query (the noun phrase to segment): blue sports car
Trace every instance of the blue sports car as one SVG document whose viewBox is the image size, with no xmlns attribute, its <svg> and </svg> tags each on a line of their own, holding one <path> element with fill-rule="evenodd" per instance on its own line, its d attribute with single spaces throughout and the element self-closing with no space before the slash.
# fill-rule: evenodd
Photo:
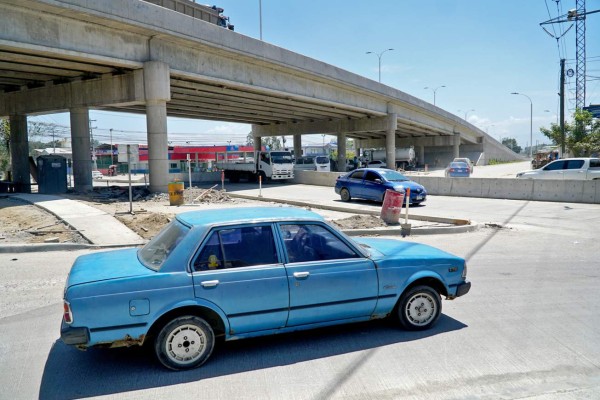
<svg viewBox="0 0 600 400">
<path fill-rule="evenodd" d="M 454 299 L 469 292 L 471 283 L 466 280 L 467 267 L 464 259 L 429 246 L 390 239 L 372 238 L 352 239 L 332 227 L 319 215 L 303 209 L 287 207 L 255 207 L 196 211 L 182 213 L 141 249 L 122 249 L 84 255 L 77 258 L 66 281 L 61 336 L 63 343 L 82 349 L 93 347 L 116 347 L 149 344 L 164 367 L 176 370 L 195 368 L 203 364 L 210 356 L 219 338 L 226 341 L 308 329 L 332 325 L 392 317 L 407 330 L 423 330 L 432 327 L 440 316 L 442 305 L 441 298 Z"/>
<path fill-rule="evenodd" d="M 405 188 L 410 188 L 410 204 L 419 204 L 426 201 L 427 192 L 425 188 L 421 185 L 408 179 L 407 177 L 396 171 L 382 168 L 361 168 L 339 177 L 336 182 L 335 188 L 335 192 L 341 196 L 341 200 L 346 202 L 354 198 L 358 198 L 382 202 L 384 198 L 386 190 L 391 189 L 400 192 L 405 192 Z"/>
</svg>

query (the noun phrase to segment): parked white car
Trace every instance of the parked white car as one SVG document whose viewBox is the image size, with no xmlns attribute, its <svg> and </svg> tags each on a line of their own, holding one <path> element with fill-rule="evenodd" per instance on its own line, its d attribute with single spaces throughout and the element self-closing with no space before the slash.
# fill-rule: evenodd
<svg viewBox="0 0 600 400">
<path fill-rule="evenodd" d="M 92 173 L 92 179 L 102 179 L 104 176 L 101 172 L 97 170 L 93 170 Z"/>
<path fill-rule="evenodd" d="M 554 161 L 539 169 L 524 171 L 517 173 L 516 177 L 523 179 L 572 180 L 595 180 L 600 179 L 600 158 L 567 158 Z"/>
<path fill-rule="evenodd" d="M 387 167 L 385 162 L 378 160 L 375 160 L 368 162 L 367 167 L 372 168 L 385 168 Z"/>
</svg>

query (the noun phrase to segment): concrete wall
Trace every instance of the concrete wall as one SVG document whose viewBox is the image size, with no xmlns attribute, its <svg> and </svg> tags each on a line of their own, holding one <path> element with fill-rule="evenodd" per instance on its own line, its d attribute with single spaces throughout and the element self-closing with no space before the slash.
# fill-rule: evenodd
<svg viewBox="0 0 600 400">
<path fill-rule="evenodd" d="M 512 179 L 468 178 L 452 178 L 421 176 L 410 176 L 410 179 L 424 185 L 429 195 L 490 198 L 520 200 L 545 201 L 600 204 L 600 180 L 590 181 L 577 181 Z M 342 173 L 330 172 L 296 171 L 293 183 L 335 187 L 336 178 Z"/>
<path fill-rule="evenodd" d="M 429 194 L 437 195 L 492 198 L 523 200 L 587 203 L 593 203 L 600 204 L 600 180 L 590 181 L 562 180 L 498 179 L 474 178 L 453 178 L 412 176 L 411 179 L 425 186 Z"/>
</svg>

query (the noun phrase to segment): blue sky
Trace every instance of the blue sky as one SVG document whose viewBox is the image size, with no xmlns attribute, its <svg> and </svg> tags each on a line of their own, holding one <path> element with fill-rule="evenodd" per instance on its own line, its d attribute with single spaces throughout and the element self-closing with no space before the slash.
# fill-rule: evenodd
<svg viewBox="0 0 600 400">
<path fill-rule="evenodd" d="M 530 97 L 533 103 L 533 143 L 547 141 L 538 129 L 558 120 L 559 58 L 567 59 L 567 68 L 575 69 L 575 26 L 558 43 L 538 25 L 575 7 L 575 0 L 388 0 L 370 1 L 336 0 L 262 0 L 262 28 L 264 41 L 325 62 L 374 80 L 378 80 L 378 57 L 366 51 L 378 52 L 393 48 L 382 56 L 382 83 L 432 103 L 433 91 L 424 87 L 434 88 L 445 85 L 436 91 L 436 105 L 467 120 L 497 138 L 514 137 L 522 148 L 529 144 L 530 102 L 526 97 L 509 94 L 518 91 Z M 169 139 L 178 144 L 193 132 L 196 144 L 242 143 L 250 130 L 249 125 L 168 118 Z M 96 139 L 109 142 L 109 129 L 113 128 L 113 143 L 135 141 L 145 144 L 145 116 L 91 111 Z M 600 13 L 589 15 L 586 22 L 587 84 L 586 104 L 600 104 Z M 215 0 L 215 4 L 223 8 L 238 33 L 258 39 L 260 34 L 259 13 L 259 0 Z M 567 79 L 567 118 L 575 109 L 575 77 Z M 40 121 L 69 125 L 68 114 L 54 114 L 34 118 Z M 545 26 L 549 31 L 558 33 L 567 29 L 571 23 Z M 600 9 L 600 0 L 586 0 L 587 12 Z M 303 143 L 322 143 L 321 135 L 303 138 Z"/>
</svg>

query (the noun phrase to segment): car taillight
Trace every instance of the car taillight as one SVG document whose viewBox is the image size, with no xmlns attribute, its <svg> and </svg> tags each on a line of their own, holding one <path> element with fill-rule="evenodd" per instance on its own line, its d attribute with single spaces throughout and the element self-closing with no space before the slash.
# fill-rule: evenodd
<svg viewBox="0 0 600 400">
<path fill-rule="evenodd" d="M 64 311 L 63 314 L 63 318 L 65 322 L 65 323 L 70 324 L 73 322 L 73 318 L 71 309 L 70 305 L 71 304 L 66 301 L 64 301 L 63 306 Z"/>
<path fill-rule="evenodd" d="M 450 172 L 455 172 L 455 169 L 454 168 L 450 168 Z"/>
</svg>

